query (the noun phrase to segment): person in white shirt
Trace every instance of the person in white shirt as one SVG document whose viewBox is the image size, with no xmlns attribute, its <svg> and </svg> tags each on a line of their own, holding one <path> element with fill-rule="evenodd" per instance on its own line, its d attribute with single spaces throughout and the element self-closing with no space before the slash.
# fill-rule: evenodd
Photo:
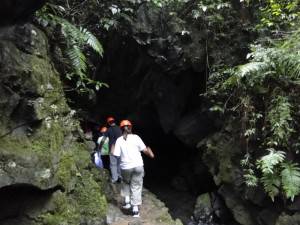
<svg viewBox="0 0 300 225">
<path fill-rule="evenodd" d="M 120 164 L 123 181 L 121 190 L 121 194 L 125 200 L 125 204 L 122 208 L 129 209 L 132 207 L 133 217 L 139 217 L 139 208 L 142 203 L 142 194 L 144 171 L 144 166 L 141 151 L 151 158 L 154 158 L 154 155 L 151 149 L 145 145 L 141 138 L 137 135 L 132 133 L 132 123 L 128 120 L 122 120 L 120 124 L 120 128 L 122 129 L 122 136 L 117 139 L 113 153 L 113 155 L 120 157 Z"/>
</svg>

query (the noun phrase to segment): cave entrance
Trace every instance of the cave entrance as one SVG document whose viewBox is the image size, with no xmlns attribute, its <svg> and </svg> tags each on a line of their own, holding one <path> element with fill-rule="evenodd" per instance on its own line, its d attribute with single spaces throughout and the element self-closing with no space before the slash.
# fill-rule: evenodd
<svg viewBox="0 0 300 225">
<path fill-rule="evenodd" d="M 149 157 L 144 157 L 145 176 L 144 181 L 144 186 L 157 196 L 160 200 L 166 204 L 173 218 L 178 218 L 182 220 L 184 224 L 188 224 L 191 220 L 196 200 L 199 195 L 203 193 L 216 191 L 216 188 L 213 179 L 208 170 L 202 162 L 200 150 L 188 147 L 183 143 L 172 133 L 166 134 L 158 122 L 157 115 L 152 113 L 152 116 L 141 114 L 140 117 L 144 122 L 143 118 L 145 115 L 148 121 L 143 124 L 139 124 L 134 127 L 134 133 L 138 134 L 142 138 L 146 145 L 150 146 L 155 154 L 155 160 L 147 158 Z M 147 112 L 153 112 L 153 110 L 147 110 Z"/>
<path fill-rule="evenodd" d="M 178 217 L 186 222 L 191 217 L 196 199 L 199 194 L 215 190 L 214 181 L 201 161 L 201 155 L 196 148 L 187 147 L 174 135 L 172 130 L 166 132 L 161 124 L 160 118 L 164 119 L 167 124 L 171 126 L 178 120 L 201 107 L 201 100 L 198 94 L 206 91 L 207 69 L 204 62 L 202 67 L 194 67 L 190 64 L 185 62 L 179 64 L 181 55 L 177 58 L 171 57 L 169 62 L 160 61 L 168 51 L 159 53 L 158 57 L 154 56 L 150 46 L 140 46 L 133 37 L 121 37 L 118 33 L 111 36 L 105 47 L 106 53 L 102 61 L 98 64 L 94 79 L 110 84 L 110 89 L 100 89 L 94 102 L 88 101 L 70 96 L 76 103 L 76 107 L 81 107 L 87 111 L 85 119 L 89 119 L 99 126 L 105 125 L 105 121 L 108 116 L 114 116 L 118 123 L 123 119 L 129 119 L 133 124 L 133 132 L 139 135 L 145 143 L 151 147 L 156 155 L 155 161 L 144 157 L 145 171 L 146 175 L 144 181 L 145 187 L 155 194 L 166 204 L 174 218 Z"/>
<path fill-rule="evenodd" d="M 0 225 L 9 225 L 13 224 L 26 225 L 31 223 L 38 214 L 44 209 L 51 197 L 52 193 L 58 190 L 63 190 L 62 186 L 56 186 L 49 189 L 43 190 L 33 185 L 29 184 L 13 184 L 0 188 Z"/>
</svg>

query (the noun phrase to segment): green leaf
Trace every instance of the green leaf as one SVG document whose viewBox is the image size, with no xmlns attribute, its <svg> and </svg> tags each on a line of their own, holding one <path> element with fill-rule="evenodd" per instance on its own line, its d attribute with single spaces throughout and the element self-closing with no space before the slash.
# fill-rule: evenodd
<svg viewBox="0 0 300 225">
<path fill-rule="evenodd" d="M 273 202 L 276 195 L 277 196 L 279 193 L 280 182 L 280 178 L 277 174 L 273 173 L 267 173 L 262 175 L 264 176 L 261 179 L 261 183 L 262 181 L 265 190 L 268 194 L 272 200 Z"/>
<path fill-rule="evenodd" d="M 275 151 L 273 148 L 269 149 L 268 148 L 269 154 L 262 157 L 261 158 L 260 160 L 257 160 L 257 165 L 260 170 L 261 168 L 262 173 L 265 174 L 272 174 L 274 171 L 274 167 L 283 161 L 285 157 L 285 152 L 281 151 Z"/>
<path fill-rule="evenodd" d="M 80 28 L 80 29 L 82 36 L 82 37 L 85 41 L 87 45 L 88 45 L 94 50 L 101 56 L 103 56 L 103 48 L 101 44 L 95 36 L 90 32 L 86 29 L 84 28 Z"/>
<path fill-rule="evenodd" d="M 283 189 L 285 193 L 287 198 L 291 198 L 292 202 L 294 199 L 294 197 L 300 193 L 300 169 L 298 166 L 298 164 L 294 164 L 289 162 L 290 163 L 284 163 L 283 165 L 283 169 L 281 172 L 281 177 L 282 181 Z"/>
</svg>

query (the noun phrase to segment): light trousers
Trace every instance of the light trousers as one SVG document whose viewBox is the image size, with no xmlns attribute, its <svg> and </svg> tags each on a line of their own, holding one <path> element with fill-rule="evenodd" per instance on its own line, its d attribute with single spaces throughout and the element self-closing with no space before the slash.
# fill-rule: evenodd
<svg viewBox="0 0 300 225">
<path fill-rule="evenodd" d="M 120 161 L 120 157 L 115 156 L 110 154 L 110 164 L 111 180 L 112 182 L 116 182 L 117 181 L 119 177 L 121 177 Z"/>
<path fill-rule="evenodd" d="M 143 166 L 139 167 L 136 167 L 131 169 L 121 170 L 121 172 L 123 180 L 121 191 L 121 196 L 125 197 L 129 195 L 131 205 L 135 206 L 136 205 L 141 205 L 142 203 L 142 192 L 143 184 L 144 170 Z"/>
</svg>

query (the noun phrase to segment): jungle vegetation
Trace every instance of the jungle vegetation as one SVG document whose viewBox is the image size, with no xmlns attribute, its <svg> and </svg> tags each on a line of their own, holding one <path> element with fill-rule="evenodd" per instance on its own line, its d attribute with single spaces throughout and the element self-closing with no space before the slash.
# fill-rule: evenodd
<svg viewBox="0 0 300 225">
<path fill-rule="evenodd" d="M 217 112 L 229 123 L 240 123 L 239 138 L 246 143 L 241 151 L 244 157 L 240 162 L 244 172 L 244 180 L 246 185 L 251 186 L 261 185 L 274 202 L 277 197 L 293 200 L 300 192 L 300 168 L 299 164 L 300 142 L 299 134 L 300 126 L 300 44 L 298 27 L 300 13 L 298 0 L 149 0 L 153 7 L 161 8 L 193 22 L 204 21 L 207 29 L 219 35 L 226 35 L 224 28 L 228 22 L 223 15 L 233 8 L 240 12 L 242 21 L 247 30 L 257 37 L 249 48 L 250 50 L 243 65 L 234 66 L 226 65 L 221 62 L 208 66 L 209 73 L 207 92 L 204 97 L 210 102 L 210 109 Z M 75 87 L 81 91 L 92 88 L 96 90 L 105 85 L 100 81 L 93 80 L 93 66 L 89 59 L 91 48 L 100 57 L 103 53 L 103 48 L 97 38 L 102 34 L 112 29 L 121 29 L 122 24 L 117 20 L 122 17 L 128 18 L 133 14 L 136 4 L 141 4 L 142 1 L 133 1 L 132 7 L 119 7 L 123 4 L 118 1 L 114 4 L 103 1 L 95 1 L 84 4 L 77 1 L 67 2 L 61 1 L 55 1 L 55 4 L 49 3 L 36 15 L 41 26 L 51 26 L 58 31 L 63 40 L 64 55 L 69 63 L 69 69 L 65 76 L 74 82 Z M 81 13 L 78 8 L 98 7 L 101 15 L 86 16 L 84 21 L 78 21 L 77 16 Z M 92 20 L 95 26 L 90 26 Z"/>
</svg>

